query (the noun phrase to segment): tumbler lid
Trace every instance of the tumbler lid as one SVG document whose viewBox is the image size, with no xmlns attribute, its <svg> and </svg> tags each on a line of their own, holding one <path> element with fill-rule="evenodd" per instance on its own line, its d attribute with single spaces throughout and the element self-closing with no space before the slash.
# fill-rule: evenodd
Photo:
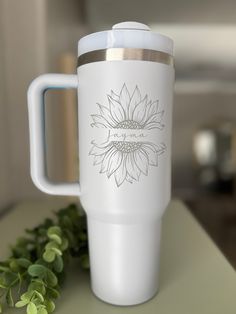
<svg viewBox="0 0 236 314">
<path fill-rule="evenodd" d="M 141 30 L 145 30 L 149 31 L 151 30 L 147 25 L 137 22 L 123 22 L 116 24 L 111 28 L 115 30 L 124 29 L 130 30 L 132 29 Z"/>
<path fill-rule="evenodd" d="M 92 51 L 105 49 L 112 48 L 137 48 L 153 50 L 163 52 L 173 56 L 173 41 L 168 37 L 161 34 L 152 32 L 150 28 L 146 25 L 141 23 L 128 21 L 120 23 L 114 25 L 111 30 L 93 33 L 84 37 L 78 41 L 78 56 Z"/>
</svg>

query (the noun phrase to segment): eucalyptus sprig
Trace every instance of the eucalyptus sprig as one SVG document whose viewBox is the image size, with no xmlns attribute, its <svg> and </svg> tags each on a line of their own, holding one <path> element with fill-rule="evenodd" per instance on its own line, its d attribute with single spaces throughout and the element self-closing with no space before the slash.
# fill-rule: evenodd
<svg viewBox="0 0 236 314">
<path fill-rule="evenodd" d="M 34 228 L 26 230 L 27 235 L 18 239 L 15 245 L 11 247 L 11 255 L 7 260 L 0 262 L 0 313 L 2 312 L 4 303 L 9 306 L 18 308 L 25 307 L 27 314 L 45 314 L 53 312 L 55 308 L 55 301 L 60 295 L 60 290 L 66 271 L 66 267 L 72 258 L 78 258 L 83 269 L 89 269 L 89 262 L 87 236 L 86 217 L 81 207 L 79 208 L 73 204 L 65 208 L 61 209 L 55 213 L 56 219 L 53 220 L 48 218 L 41 224 Z"/>
</svg>

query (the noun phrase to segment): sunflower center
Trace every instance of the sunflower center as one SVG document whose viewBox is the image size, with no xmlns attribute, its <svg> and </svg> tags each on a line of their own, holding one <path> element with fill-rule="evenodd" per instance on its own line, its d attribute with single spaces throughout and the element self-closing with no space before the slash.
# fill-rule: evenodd
<svg viewBox="0 0 236 314">
<path fill-rule="evenodd" d="M 142 143 L 137 142 L 121 141 L 113 141 L 113 146 L 118 150 L 123 153 L 129 153 L 134 151 L 140 148 L 142 144 Z M 142 127 L 139 123 L 133 120 L 125 120 L 117 124 L 115 128 L 119 129 L 141 129 Z"/>
<path fill-rule="evenodd" d="M 119 141 L 113 141 L 112 143 L 114 147 L 118 150 L 123 153 L 129 153 L 134 151 L 140 148 L 142 144 L 143 143 L 135 142 Z"/>
<path fill-rule="evenodd" d="M 117 124 L 115 128 L 130 129 L 141 129 L 142 127 L 138 122 L 131 120 L 125 120 Z"/>
</svg>

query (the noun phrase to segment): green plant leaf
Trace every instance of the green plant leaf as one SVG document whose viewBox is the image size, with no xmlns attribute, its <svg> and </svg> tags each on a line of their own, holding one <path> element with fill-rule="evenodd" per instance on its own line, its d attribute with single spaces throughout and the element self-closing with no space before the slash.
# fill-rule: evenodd
<svg viewBox="0 0 236 314">
<path fill-rule="evenodd" d="M 30 302 L 27 307 L 27 314 L 37 314 L 37 309 L 36 305 L 32 302 Z"/>
<path fill-rule="evenodd" d="M 62 254 L 61 250 L 60 250 L 56 248 L 55 248 L 50 249 L 54 252 L 56 253 L 54 254 L 61 256 Z"/>
<path fill-rule="evenodd" d="M 47 249 L 58 248 L 59 250 L 59 246 L 55 241 L 51 241 L 48 243 L 47 244 L 45 247 L 45 249 Z"/>
<path fill-rule="evenodd" d="M 26 268 L 27 269 L 31 264 L 32 266 L 32 262 L 29 260 L 25 258 L 18 258 L 17 261 L 18 265 L 22 267 L 22 268 Z"/>
<path fill-rule="evenodd" d="M 32 291 L 28 291 L 25 293 L 21 295 L 20 299 L 23 301 L 27 301 L 27 303 L 29 303 L 34 292 L 33 289 Z"/>
<path fill-rule="evenodd" d="M 57 255 L 54 261 L 53 266 L 55 271 L 59 273 L 61 273 L 63 269 L 63 260 L 61 256 Z"/>
<path fill-rule="evenodd" d="M 54 261 L 56 256 L 56 253 L 52 250 L 54 249 L 46 249 L 46 250 L 43 255 L 43 259 L 47 262 L 50 263 Z"/>
<path fill-rule="evenodd" d="M 18 266 L 17 260 L 13 259 L 10 263 L 9 265 L 11 270 L 14 272 L 18 272 L 20 269 L 19 268 L 19 264 Z"/>
<path fill-rule="evenodd" d="M 47 289 L 47 293 L 48 297 L 53 299 L 57 299 L 60 295 L 59 291 L 53 288 L 49 287 Z"/>
<path fill-rule="evenodd" d="M 64 230 L 64 234 L 65 233 L 70 245 L 70 247 L 75 245 L 75 238 L 73 233 L 69 229 L 65 229 L 67 230 Z"/>
<path fill-rule="evenodd" d="M 62 251 L 65 251 L 68 247 L 69 243 L 67 239 L 66 238 L 62 238 L 62 242 L 60 247 Z"/>
<path fill-rule="evenodd" d="M 41 307 L 38 309 L 38 310 L 37 314 L 48 314 L 48 312 L 45 308 Z"/>
<path fill-rule="evenodd" d="M 45 266 L 37 264 L 32 264 L 34 265 L 29 266 L 28 271 L 29 275 L 33 277 L 39 277 L 41 278 L 45 276 L 47 271 L 47 268 Z"/>
<path fill-rule="evenodd" d="M 47 232 L 48 237 L 49 237 L 54 234 L 60 237 L 61 237 L 62 232 L 60 227 L 58 226 L 53 226 L 49 228 Z"/>
<path fill-rule="evenodd" d="M 7 288 L 6 282 L 3 276 L 1 277 L 0 278 L 0 288 L 5 289 Z"/>
<path fill-rule="evenodd" d="M 87 241 L 87 234 L 84 232 L 80 232 L 79 235 L 79 239 L 82 241 Z"/>
<path fill-rule="evenodd" d="M 34 293 L 35 293 L 35 297 L 36 295 L 38 299 L 43 303 L 44 302 L 44 298 L 42 294 L 39 292 L 35 290 Z"/>
<path fill-rule="evenodd" d="M 46 300 L 45 301 L 45 305 L 48 312 L 49 313 L 53 312 L 55 308 L 55 306 L 54 302 L 48 299 Z"/>
<path fill-rule="evenodd" d="M 4 266 L 0 265 L 0 272 L 6 272 L 10 271 L 9 267 Z"/>
<path fill-rule="evenodd" d="M 17 273 L 16 273 L 9 271 L 5 273 L 4 276 L 5 280 L 5 284 L 8 286 L 10 286 L 14 283 L 12 282 L 15 282 L 18 276 Z"/>
<path fill-rule="evenodd" d="M 71 220 L 68 216 L 64 216 L 63 218 L 62 216 L 62 222 L 65 227 L 69 229 L 73 229 L 72 228 L 73 225 Z"/>
<path fill-rule="evenodd" d="M 23 300 L 19 301 L 15 304 L 15 307 L 19 308 L 23 307 L 27 304 L 29 303 L 29 302 L 25 300 L 26 301 L 21 301 Z"/>
<path fill-rule="evenodd" d="M 14 305 L 13 297 L 12 296 L 12 292 L 11 288 L 7 291 L 6 296 L 6 302 L 9 307 L 13 307 Z"/>
<path fill-rule="evenodd" d="M 21 273 L 18 272 L 18 282 L 19 280 L 18 287 L 18 295 L 20 293 L 22 285 L 22 281 L 23 281 Z"/>
<path fill-rule="evenodd" d="M 37 291 L 43 295 L 45 295 L 46 291 L 45 286 L 42 280 L 35 280 L 31 282 L 28 288 L 28 291 L 32 291 L 36 290 Z"/>
<path fill-rule="evenodd" d="M 49 269 L 48 268 L 46 274 L 44 278 L 47 285 L 51 287 L 55 287 L 57 285 L 58 281 L 57 276 L 56 278 L 55 274 Z"/>
<path fill-rule="evenodd" d="M 57 244 L 61 245 L 62 243 L 62 239 L 56 234 L 52 234 L 48 236 L 51 240 L 55 241 Z"/>
<path fill-rule="evenodd" d="M 52 287 L 56 286 L 58 281 L 57 278 L 53 272 L 48 268 L 42 265 L 34 264 L 35 265 L 31 265 L 28 269 L 28 273 L 33 277 L 45 278 L 44 279 L 46 283 L 46 284 Z"/>
<path fill-rule="evenodd" d="M 82 267 L 82 268 L 87 269 L 89 269 L 90 268 L 89 257 L 88 255 L 82 255 L 80 258 L 80 263 Z"/>
<path fill-rule="evenodd" d="M 16 247 L 11 248 L 12 252 L 12 255 L 18 258 L 18 257 L 22 257 L 29 258 L 31 257 L 30 251 L 33 249 L 28 247 L 14 246 Z"/>
<path fill-rule="evenodd" d="M 0 313 L 2 313 L 3 309 L 1 302 L 0 305 Z"/>
</svg>

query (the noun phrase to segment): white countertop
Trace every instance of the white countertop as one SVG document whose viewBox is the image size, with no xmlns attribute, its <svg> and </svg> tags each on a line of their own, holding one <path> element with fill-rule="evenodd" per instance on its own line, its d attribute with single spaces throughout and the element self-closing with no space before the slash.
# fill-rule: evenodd
<svg viewBox="0 0 236 314">
<path fill-rule="evenodd" d="M 232 267 L 183 204 L 179 201 L 172 201 L 164 217 L 161 256 L 160 279 L 160 289 L 158 294 L 150 301 L 141 305 L 129 307 L 120 307 L 109 305 L 97 299 L 90 290 L 89 277 L 89 272 L 81 271 L 76 262 L 71 267 L 64 287 L 61 296 L 56 305 L 56 313 L 61 314 L 122 314 L 142 313 L 153 314 L 236 314 L 236 273 Z M 26 202 L 18 205 L 0 221 L 0 257 L 4 258 L 8 251 L 8 245 L 15 242 L 17 236 L 21 235 L 26 227 L 32 227 L 49 215 L 52 210 L 58 209 L 61 201 L 50 201 L 48 202 Z M 23 313 L 17 309 L 6 310 L 5 313 Z"/>
</svg>

